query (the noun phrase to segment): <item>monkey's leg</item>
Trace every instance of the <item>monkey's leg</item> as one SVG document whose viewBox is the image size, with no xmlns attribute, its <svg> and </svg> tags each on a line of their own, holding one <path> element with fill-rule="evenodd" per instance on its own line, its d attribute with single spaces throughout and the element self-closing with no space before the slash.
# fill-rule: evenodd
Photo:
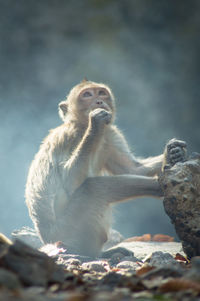
<svg viewBox="0 0 200 301">
<path fill-rule="evenodd" d="M 121 175 L 119 176 L 109 176 L 99 177 L 87 178 L 81 186 L 77 189 L 73 195 L 73 199 L 77 195 L 88 196 L 86 197 L 92 198 L 96 200 L 98 199 L 102 202 L 108 203 L 112 203 L 119 202 L 131 199 L 135 197 L 147 196 L 158 197 L 162 197 L 162 192 L 158 182 L 156 178 L 134 175 Z"/>
<path fill-rule="evenodd" d="M 87 248 L 84 244 L 85 242 L 85 236 L 90 237 L 91 243 L 88 242 L 89 245 L 95 245 L 99 250 L 107 238 L 104 237 L 108 234 L 102 229 L 102 224 L 101 219 L 107 209 L 109 204 L 112 203 L 125 201 L 140 196 L 156 196 L 158 197 L 162 195 L 157 179 L 149 177 L 128 175 L 122 175 L 120 176 L 110 176 L 87 178 L 84 182 L 71 196 L 62 212 L 62 216 L 57 217 L 54 221 L 47 221 L 47 216 L 41 211 L 37 212 L 42 216 L 38 216 L 37 223 L 37 227 L 45 243 L 50 242 L 54 242 L 60 240 L 70 247 L 71 252 L 78 252 L 83 249 L 82 254 L 87 254 L 80 245 L 82 240 L 83 241 L 82 245 Z M 95 240 L 99 240 L 95 244 Z"/>
<path fill-rule="evenodd" d="M 151 177 L 157 175 L 155 174 L 159 174 L 161 171 L 161 169 L 163 162 L 164 157 L 163 154 L 158 156 L 152 157 L 148 157 L 150 158 L 143 159 L 139 161 L 141 164 L 135 168 L 134 173 L 138 175 L 149 176 Z"/>
<path fill-rule="evenodd" d="M 123 201 L 139 196 L 160 196 L 161 193 L 159 185 L 156 179 L 148 177 L 127 175 L 123 175 L 121 176 L 113 176 L 88 178 L 71 196 L 61 216 L 57 221 L 56 229 L 56 239 L 61 241 L 66 245 L 68 253 L 73 253 L 87 255 L 95 257 L 99 255 L 100 250 L 107 239 L 107 234 L 110 220 L 107 214 L 109 211 L 109 204 L 111 203 Z"/>
</svg>

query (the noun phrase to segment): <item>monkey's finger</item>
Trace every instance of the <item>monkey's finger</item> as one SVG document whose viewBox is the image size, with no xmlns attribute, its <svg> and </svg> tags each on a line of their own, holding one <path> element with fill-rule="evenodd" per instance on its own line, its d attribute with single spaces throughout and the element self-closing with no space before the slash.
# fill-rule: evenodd
<svg viewBox="0 0 200 301">
<path fill-rule="evenodd" d="M 172 156 L 174 157 L 170 157 L 170 162 L 181 162 L 185 159 L 184 158 L 183 156 Z"/>
<path fill-rule="evenodd" d="M 167 145 L 167 147 L 168 151 L 173 148 L 177 147 L 181 147 L 181 148 L 185 147 L 186 149 L 187 145 L 186 142 L 181 140 L 173 140 L 172 142 L 170 141 Z"/>
<path fill-rule="evenodd" d="M 182 153 L 183 152 L 182 148 L 178 147 L 174 147 L 176 148 L 172 148 L 169 152 L 171 153 L 169 154 L 173 154 Z"/>
<path fill-rule="evenodd" d="M 110 116 L 109 114 L 106 119 L 105 117 L 105 121 L 107 125 L 108 124 L 111 122 L 112 118 L 111 114 Z"/>
</svg>

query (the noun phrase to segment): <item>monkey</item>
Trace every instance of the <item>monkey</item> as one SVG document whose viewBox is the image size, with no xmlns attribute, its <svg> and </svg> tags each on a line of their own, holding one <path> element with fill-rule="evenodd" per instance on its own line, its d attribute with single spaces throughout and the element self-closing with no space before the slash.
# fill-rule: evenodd
<svg viewBox="0 0 200 301">
<path fill-rule="evenodd" d="M 162 193 L 157 176 L 162 168 L 163 162 L 173 164 L 184 159 L 181 150 L 184 142 L 176 140 L 169 142 L 165 152 L 166 161 L 163 154 L 145 159 L 138 159 L 131 152 L 125 137 L 115 124 L 116 107 L 114 95 L 110 87 L 102 83 L 84 80 L 72 88 L 65 100 L 59 103 L 59 114 L 63 122 L 60 126 L 51 130 L 42 143 L 39 150 L 31 164 L 28 174 L 25 193 L 26 203 L 35 228 L 41 240 L 45 244 L 61 241 L 66 247 L 68 253 L 77 254 L 93 257 L 98 257 L 101 253 L 102 248 L 107 239 L 111 223 L 112 204 L 123 202 L 142 196 L 161 197 Z"/>
</svg>

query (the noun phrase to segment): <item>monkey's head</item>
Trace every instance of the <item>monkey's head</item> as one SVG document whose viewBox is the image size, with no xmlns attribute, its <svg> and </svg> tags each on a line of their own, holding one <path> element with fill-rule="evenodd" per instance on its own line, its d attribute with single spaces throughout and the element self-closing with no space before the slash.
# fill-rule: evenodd
<svg viewBox="0 0 200 301">
<path fill-rule="evenodd" d="M 112 114 L 114 120 L 115 110 L 115 102 L 113 94 L 111 90 L 107 85 L 90 81 L 84 80 L 82 82 L 72 88 L 72 89 L 68 95 L 66 100 L 61 102 L 59 105 L 59 114 L 62 120 L 66 121 L 69 116 L 70 116 L 76 119 L 80 122 L 84 123 L 88 121 L 89 112 L 97 108 L 101 108 L 113 113 Z"/>
</svg>

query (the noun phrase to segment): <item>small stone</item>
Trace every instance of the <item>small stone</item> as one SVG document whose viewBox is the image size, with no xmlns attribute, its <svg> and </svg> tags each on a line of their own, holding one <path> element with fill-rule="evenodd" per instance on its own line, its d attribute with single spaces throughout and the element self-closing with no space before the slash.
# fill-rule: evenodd
<svg viewBox="0 0 200 301">
<path fill-rule="evenodd" d="M 81 261 L 79 259 L 73 258 L 69 258 L 71 259 L 66 260 L 66 262 L 64 263 L 76 266 L 80 266 L 81 265 Z"/>
<path fill-rule="evenodd" d="M 75 258 L 71 258 L 67 260 L 62 263 L 64 267 L 65 268 L 69 271 L 81 270 L 81 263 L 82 265 L 81 261 Z"/>
<path fill-rule="evenodd" d="M 118 268 L 122 269 L 135 270 L 138 268 L 138 264 L 136 262 L 130 261 L 123 261 L 119 263 L 115 266 Z"/>
<path fill-rule="evenodd" d="M 90 262 L 84 263 L 82 265 L 82 268 L 88 270 L 98 272 L 106 272 L 110 269 L 108 263 L 104 261 L 94 261 Z"/>
<path fill-rule="evenodd" d="M 114 247 L 116 248 L 112 248 L 103 252 L 102 253 L 102 258 L 111 258 L 113 255 L 118 254 L 122 254 L 120 255 L 124 257 L 127 256 L 134 256 L 133 252 L 127 249 L 128 248 L 120 247 Z"/>
<path fill-rule="evenodd" d="M 163 265 L 170 264 L 177 264 L 176 260 L 173 257 L 170 253 L 166 253 L 159 251 L 155 252 L 154 252 L 146 256 L 146 259 L 145 257 L 144 262 L 147 262 L 149 265 L 154 266 L 158 266 L 158 267 Z"/>
<path fill-rule="evenodd" d="M 59 260 L 61 260 L 62 258 L 63 263 L 64 263 L 69 260 L 73 259 L 77 259 L 78 260 L 82 263 L 87 262 L 94 261 L 94 258 L 87 256 L 80 255 L 74 254 L 60 254 L 59 256 Z"/>
<path fill-rule="evenodd" d="M 117 287 L 120 282 L 122 281 L 123 277 L 123 276 L 117 273 L 114 272 L 110 272 L 104 276 L 101 280 L 100 283 L 104 285 L 108 285 L 111 289 L 113 287 Z"/>
<path fill-rule="evenodd" d="M 125 256 L 124 258 L 123 256 L 123 261 L 127 261 L 136 262 L 140 260 L 134 256 Z"/>
</svg>

